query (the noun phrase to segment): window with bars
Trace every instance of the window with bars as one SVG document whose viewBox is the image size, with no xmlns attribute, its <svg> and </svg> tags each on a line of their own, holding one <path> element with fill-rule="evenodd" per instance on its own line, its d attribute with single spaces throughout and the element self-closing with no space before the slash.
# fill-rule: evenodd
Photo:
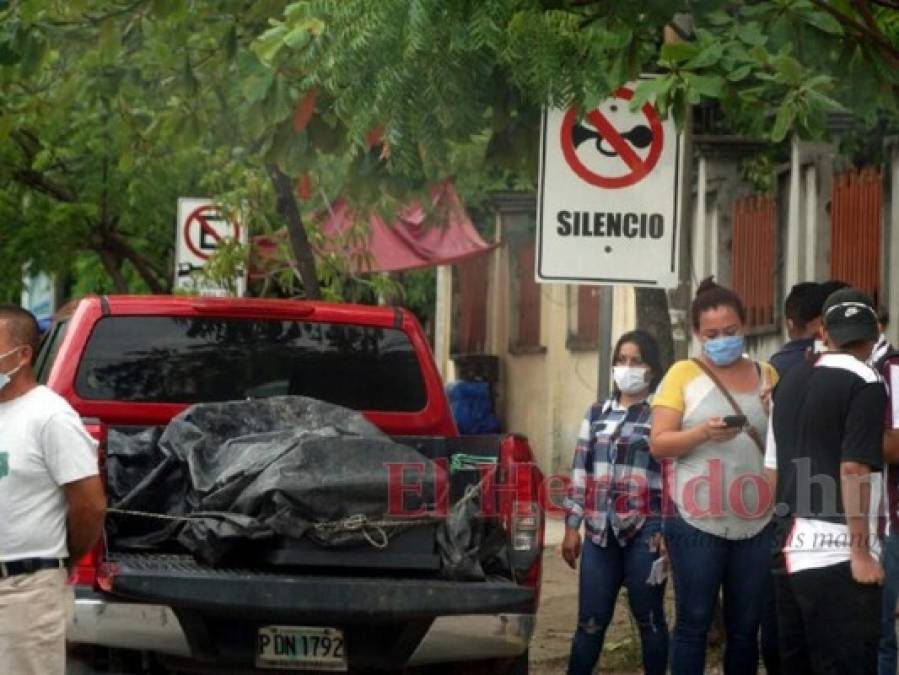
<svg viewBox="0 0 899 675">
<path fill-rule="evenodd" d="M 834 176 L 831 204 L 831 277 L 844 281 L 866 292 L 875 303 L 879 301 L 880 290 L 883 193 L 881 173 L 878 167 L 866 167 L 859 170 L 850 170 Z"/>
<path fill-rule="evenodd" d="M 731 264 L 733 289 L 745 302 L 748 326 L 754 329 L 774 328 L 776 312 L 776 283 L 777 211 L 775 199 L 771 195 L 757 194 L 736 199 L 733 206 L 732 259 Z"/>
</svg>

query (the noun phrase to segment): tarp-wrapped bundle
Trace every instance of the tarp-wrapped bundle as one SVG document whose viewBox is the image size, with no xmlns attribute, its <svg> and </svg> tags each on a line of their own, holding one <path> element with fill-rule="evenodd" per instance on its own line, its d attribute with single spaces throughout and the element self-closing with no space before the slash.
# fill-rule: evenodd
<svg viewBox="0 0 899 675">
<path fill-rule="evenodd" d="M 165 427 L 110 429 L 106 457 L 107 485 L 111 507 L 107 523 L 107 542 L 112 552 L 189 553 L 208 565 L 239 563 L 259 565 L 419 570 L 458 580 L 479 580 L 510 576 L 506 533 L 495 518 L 483 517 L 480 465 L 491 458 L 464 454 L 465 439 L 415 439 L 418 448 L 433 442 L 432 456 L 449 460 L 441 465 L 413 447 L 392 440 L 355 411 L 314 399 L 290 396 L 198 405 L 186 409 Z M 444 440 L 459 444 L 455 452 Z"/>
<path fill-rule="evenodd" d="M 381 536 L 391 537 L 422 523 L 390 513 L 390 464 L 421 467 L 422 494 L 402 504 L 408 511 L 423 507 L 432 513 L 439 497 L 433 493 L 435 484 L 446 485 L 446 480 L 435 481 L 435 472 L 443 469 L 411 447 L 394 442 L 355 411 L 305 397 L 277 397 L 265 399 L 195 405 L 173 419 L 163 432 L 153 428 L 132 432 L 111 429 L 106 459 L 111 511 L 107 536 L 116 550 L 158 550 L 179 545 L 206 563 L 216 564 L 239 547 L 280 538 L 310 540 L 325 548 L 379 544 Z M 388 526 L 365 526 L 365 522 L 383 524 L 387 520 Z"/>
</svg>

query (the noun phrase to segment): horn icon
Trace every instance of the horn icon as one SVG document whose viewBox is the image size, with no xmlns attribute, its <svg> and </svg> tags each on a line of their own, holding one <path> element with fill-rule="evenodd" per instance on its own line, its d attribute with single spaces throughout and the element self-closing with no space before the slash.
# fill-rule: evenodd
<svg viewBox="0 0 899 675">
<path fill-rule="evenodd" d="M 584 142 L 594 138 L 598 146 L 602 139 L 599 133 L 595 130 L 589 128 L 580 123 L 576 123 L 572 128 L 571 134 L 573 144 L 576 149 L 578 147 Z"/>
</svg>

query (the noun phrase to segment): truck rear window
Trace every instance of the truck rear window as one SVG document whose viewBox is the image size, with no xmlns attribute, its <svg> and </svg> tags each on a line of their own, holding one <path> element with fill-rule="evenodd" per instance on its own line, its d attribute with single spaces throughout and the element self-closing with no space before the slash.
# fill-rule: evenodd
<svg viewBox="0 0 899 675">
<path fill-rule="evenodd" d="M 425 408 L 427 396 L 417 355 L 407 335 L 402 330 L 314 322 L 221 318 L 151 317 L 104 317 L 93 330 L 77 374 L 75 387 L 80 398 L 92 400 L 187 403 L 233 400 L 291 394 L 312 397 L 359 410 L 413 412 Z"/>
</svg>

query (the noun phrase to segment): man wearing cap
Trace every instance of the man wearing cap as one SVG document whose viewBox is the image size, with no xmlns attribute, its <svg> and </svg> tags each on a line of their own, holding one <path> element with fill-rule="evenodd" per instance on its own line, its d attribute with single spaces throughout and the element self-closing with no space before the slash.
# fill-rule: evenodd
<svg viewBox="0 0 899 675">
<path fill-rule="evenodd" d="M 878 337 L 877 315 L 869 298 L 856 289 L 841 289 L 828 297 L 822 312 L 827 352 L 791 368 L 775 390 L 765 465 L 776 472 L 776 525 L 780 550 L 775 568 L 780 647 L 783 673 L 876 673 L 880 632 L 881 584 L 884 575 L 878 560 L 877 519 L 881 488 L 883 413 L 887 395 L 880 377 L 865 363 Z"/>
<path fill-rule="evenodd" d="M 65 668 L 65 627 L 74 602 L 71 588 L 66 585 L 67 570 L 93 547 L 102 529 L 105 501 L 98 473 L 96 445 L 69 404 L 53 391 L 36 383 L 31 364 L 37 345 L 38 328 L 33 315 L 15 305 L 0 305 L 0 515 L 0 672 L 4 675 L 63 675 Z"/>
</svg>

